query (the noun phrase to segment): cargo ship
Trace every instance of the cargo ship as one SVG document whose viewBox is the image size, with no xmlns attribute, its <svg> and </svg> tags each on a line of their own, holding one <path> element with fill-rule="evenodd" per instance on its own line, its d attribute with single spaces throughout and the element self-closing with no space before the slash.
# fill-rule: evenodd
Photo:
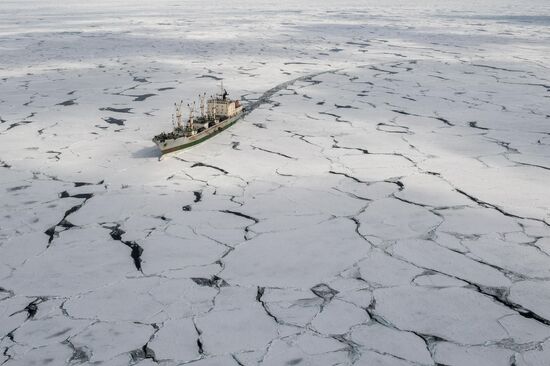
<svg viewBox="0 0 550 366">
<path fill-rule="evenodd" d="M 172 123 L 174 127 L 171 132 L 164 132 L 154 136 L 153 141 L 159 148 L 162 154 L 168 153 L 187 148 L 200 143 L 216 135 L 231 126 L 243 115 L 244 109 L 239 100 L 230 100 L 227 92 L 224 88 L 222 82 L 220 93 L 210 97 L 205 103 L 206 97 L 206 93 L 199 95 L 200 101 L 200 116 L 195 117 L 195 101 L 191 104 L 187 104 L 189 111 L 189 117 L 185 125 L 182 121 L 182 108 L 183 100 L 179 103 L 175 103 L 175 118 L 172 114 Z"/>
</svg>

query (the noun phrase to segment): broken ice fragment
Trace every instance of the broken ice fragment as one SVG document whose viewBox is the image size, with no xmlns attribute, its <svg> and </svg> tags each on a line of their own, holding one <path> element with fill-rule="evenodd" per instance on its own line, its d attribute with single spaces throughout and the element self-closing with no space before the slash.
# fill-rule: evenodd
<svg viewBox="0 0 550 366">
<path fill-rule="evenodd" d="M 311 288 L 311 291 L 317 296 L 324 299 L 324 300 L 328 302 L 329 301 L 338 293 L 338 291 L 331 288 L 328 285 L 324 284 L 319 284 Z"/>
</svg>

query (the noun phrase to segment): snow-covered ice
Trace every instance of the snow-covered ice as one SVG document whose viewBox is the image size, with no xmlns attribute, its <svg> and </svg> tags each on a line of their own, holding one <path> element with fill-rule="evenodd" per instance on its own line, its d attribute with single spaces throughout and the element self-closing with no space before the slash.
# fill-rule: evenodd
<svg viewBox="0 0 550 366">
<path fill-rule="evenodd" d="M 175 1 L 1 1 L 0 7 L 0 365 L 101 365 L 485 365 L 546 366 L 550 364 L 550 6 L 547 1 L 359 1 L 269 1 L 207 2 Z M 202 90 L 214 91 L 220 81 L 249 107 L 249 113 L 232 128 L 202 144 L 160 159 L 151 137 L 169 127 L 174 100 L 190 100 Z"/>
</svg>

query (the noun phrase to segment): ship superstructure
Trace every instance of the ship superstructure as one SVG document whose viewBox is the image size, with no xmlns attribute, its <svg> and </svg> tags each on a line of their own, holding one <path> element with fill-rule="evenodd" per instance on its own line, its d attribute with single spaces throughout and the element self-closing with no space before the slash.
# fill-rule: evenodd
<svg viewBox="0 0 550 366">
<path fill-rule="evenodd" d="M 220 93 L 209 98 L 205 103 L 206 97 L 206 93 L 199 95 L 200 104 L 199 107 L 200 115 L 195 118 L 195 101 L 191 104 L 187 104 L 189 111 L 189 117 L 186 123 L 182 123 L 182 108 L 183 102 L 175 103 L 175 115 L 171 116 L 174 127 L 173 131 L 166 133 L 164 132 L 154 137 L 153 141 L 160 149 L 163 154 L 189 147 L 199 143 L 215 135 L 229 127 L 237 121 L 241 116 L 243 112 L 243 107 L 238 100 L 232 100 L 228 98 L 228 93 L 224 88 L 222 82 Z"/>
</svg>

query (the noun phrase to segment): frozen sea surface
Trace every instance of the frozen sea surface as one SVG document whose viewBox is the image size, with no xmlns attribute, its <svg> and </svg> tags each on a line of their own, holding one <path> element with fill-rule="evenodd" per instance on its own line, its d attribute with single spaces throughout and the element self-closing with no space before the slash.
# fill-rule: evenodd
<svg viewBox="0 0 550 366">
<path fill-rule="evenodd" d="M 4 365 L 331 365 L 488 365 L 550 366 L 550 8 L 546 1 L 410 1 L 327 2 L 209 2 L 161 1 L 103 2 L 4 1 L 0 2 L 0 362 Z M 173 101 L 191 99 L 204 89 L 212 92 L 222 78 L 231 95 L 256 108 L 233 127 L 200 146 L 159 159 L 150 137 L 169 128 Z"/>
</svg>

